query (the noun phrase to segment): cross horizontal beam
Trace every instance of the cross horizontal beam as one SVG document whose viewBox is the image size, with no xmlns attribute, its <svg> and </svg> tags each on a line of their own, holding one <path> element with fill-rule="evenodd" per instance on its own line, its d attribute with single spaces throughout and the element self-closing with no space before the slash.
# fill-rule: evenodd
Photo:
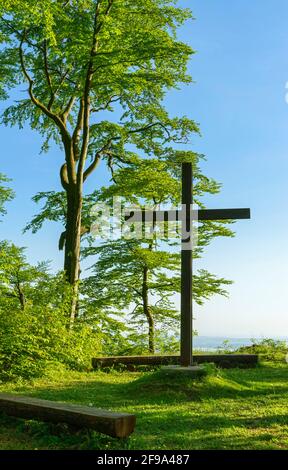
<svg viewBox="0 0 288 470">
<path fill-rule="evenodd" d="M 150 211 L 130 211 L 125 213 L 125 221 L 132 223 L 135 222 L 162 222 L 160 221 L 168 222 L 183 221 L 183 216 L 184 214 L 184 219 L 204 221 L 213 220 L 232 220 L 251 219 L 251 214 L 250 209 L 246 208 L 242 209 L 208 209 L 192 210 L 190 214 L 184 210 Z"/>
<path fill-rule="evenodd" d="M 249 208 L 242 208 L 238 209 L 209 209 L 199 210 L 198 213 L 198 220 L 227 220 L 232 219 L 230 220 L 250 219 L 251 217 L 251 212 Z"/>
</svg>

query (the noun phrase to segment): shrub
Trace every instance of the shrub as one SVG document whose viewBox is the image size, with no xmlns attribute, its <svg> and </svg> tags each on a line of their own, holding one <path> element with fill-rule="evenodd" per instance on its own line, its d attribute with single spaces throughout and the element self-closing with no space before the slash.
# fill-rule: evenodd
<svg viewBox="0 0 288 470">
<path fill-rule="evenodd" d="M 88 327 L 79 322 L 71 332 L 67 327 L 67 316 L 60 310 L 35 306 L 30 306 L 23 311 L 17 310 L 13 311 L 0 308 L 0 380 L 7 380 L 23 378 L 29 379 L 45 375 L 45 371 L 53 364 L 61 363 L 74 370 L 88 370 L 91 366 L 91 357 L 100 352 L 100 341 L 98 336 Z"/>
<path fill-rule="evenodd" d="M 266 339 L 258 340 L 253 339 L 251 345 L 239 348 L 236 352 L 241 353 L 259 354 L 263 359 L 270 361 L 284 361 L 288 353 L 288 345 L 286 341 L 282 341 L 270 339 Z"/>
</svg>

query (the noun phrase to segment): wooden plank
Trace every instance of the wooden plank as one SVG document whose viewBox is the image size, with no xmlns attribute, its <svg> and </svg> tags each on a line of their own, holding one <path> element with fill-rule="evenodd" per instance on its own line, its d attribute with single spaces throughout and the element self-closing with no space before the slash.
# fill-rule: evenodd
<svg viewBox="0 0 288 470">
<path fill-rule="evenodd" d="M 100 357 L 92 359 L 92 364 L 94 368 L 111 367 L 122 364 L 128 367 L 131 366 L 140 366 L 142 365 L 147 366 L 176 365 L 180 364 L 180 356 L 124 356 L 104 357 Z M 258 362 L 258 355 L 250 354 L 218 354 L 212 355 L 193 355 L 193 364 L 214 363 L 221 368 L 246 367 L 255 367 Z"/>
<path fill-rule="evenodd" d="M 250 209 L 246 208 L 243 208 L 239 209 L 207 209 L 199 210 L 198 213 L 198 220 L 212 220 L 210 221 L 217 220 L 225 220 L 229 219 L 233 220 L 250 219 L 251 217 L 251 213 Z"/>
<path fill-rule="evenodd" d="M 10 416 L 28 419 L 57 423 L 65 423 L 78 428 L 90 428 L 113 437 L 122 438 L 129 436 L 134 431 L 136 420 L 135 415 L 124 413 L 118 413 L 90 407 L 56 402 L 34 398 L 3 393 L 0 393 L 0 411 Z"/>
<path fill-rule="evenodd" d="M 248 208 L 236 208 L 234 209 L 208 209 L 192 210 L 190 214 L 184 212 L 184 220 L 191 218 L 191 220 L 211 221 L 216 220 L 236 220 L 251 219 L 251 210 Z M 125 221 L 131 223 L 142 222 L 142 223 L 155 221 L 153 222 L 182 222 L 182 210 L 150 211 L 146 211 L 127 211 L 125 214 Z"/>
</svg>

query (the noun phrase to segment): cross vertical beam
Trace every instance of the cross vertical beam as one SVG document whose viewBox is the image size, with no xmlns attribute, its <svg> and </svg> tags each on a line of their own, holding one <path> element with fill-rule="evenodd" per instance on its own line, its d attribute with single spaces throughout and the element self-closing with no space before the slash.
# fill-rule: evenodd
<svg viewBox="0 0 288 470">
<path fill-rule="evenodd" d="M 141 222 L 142 224 L 153 221 L 153 225 L 158 220 L 160 222 L 181 222 L 181 236 L 182 240 L 181 261 L 181 333 L 181 349 L 180 362 L 181 366 L 186 367 L 193 365 L 193 302 L 192 304 L 193 278 L 192 270 L 193 264 L 192 249 L 193 245 L 192 232 L 192 226 L 193 220 L 203 221 L 212 220 L 251 219 L 250 209 L 246 208 L 238 209 L 204 209 L 196 211 L 192 211 L 193 203 L 193 172 L 191 163 L 182 163 L 182 210 L 161 211 L 147 211 L 143 210 L 138 212 L 130 211 L 125 212 L 125 221 L 129 223 Z"/>
<path fill-rule="evenodd" d="M 181 366 L 187 367 L 193 364 L 192 353 L 193 349 L 192 342 L 193 328 L 192 303 L 192 230 L 191 206 L 193 202 L 193 184 L 192 163 L 183 163 L 182 168 L 182 210 L 186 210 L 186 223 L 182 220 L 182 245 L 188 243 L 190 245 L 185 247 L 182 246 L 181 257 L 181 273 L 182 271 L 181 282 L 181 355 L 180 360 Z M 187 234 L 190 234 L 190 240 L 187 242 Z"/>
</svg>

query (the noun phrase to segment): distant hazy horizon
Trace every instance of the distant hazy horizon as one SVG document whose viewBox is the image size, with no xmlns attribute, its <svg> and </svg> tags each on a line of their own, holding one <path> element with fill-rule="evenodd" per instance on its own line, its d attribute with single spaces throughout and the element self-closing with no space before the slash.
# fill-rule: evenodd
<svg viewBox="0 0 288 470">
<path fill-rule="evenodd" d="M 216 351 L 226 347 L 232 350 L 238 349 L 243 346 L 248 346 L 252 344 L 252 339 L 257 341 L 263 339 L 269 339 L 267 338 L 247 338 L 231 337 L 223 336 L 219 337 L 207 336 L 195 336 L 193 339 L 193 349 L 201 351 Z M 268 338 L 270 339 L 284 341 L 288 343 L 288 337 Z M 227 344 L 223 343 L 227 341 Z"/>
<path fill-rule="evenodd" d="M 236 336 L 234 335 L 230 336 L 224 335 L 220 336 L 206 335 L 196 335 L 195 334 L 194 339 L 199 338 L 204 338 L 223 339 L 221 338 L 230 339 L 250 339 L 248 340 L 254 339 L 258 340 L 261 339 L 286 340 L 288 340 L 288 336 L 276 336 L 278 337 L 272 336 L 262 336 L 250 337 Z"/>
</svg>

